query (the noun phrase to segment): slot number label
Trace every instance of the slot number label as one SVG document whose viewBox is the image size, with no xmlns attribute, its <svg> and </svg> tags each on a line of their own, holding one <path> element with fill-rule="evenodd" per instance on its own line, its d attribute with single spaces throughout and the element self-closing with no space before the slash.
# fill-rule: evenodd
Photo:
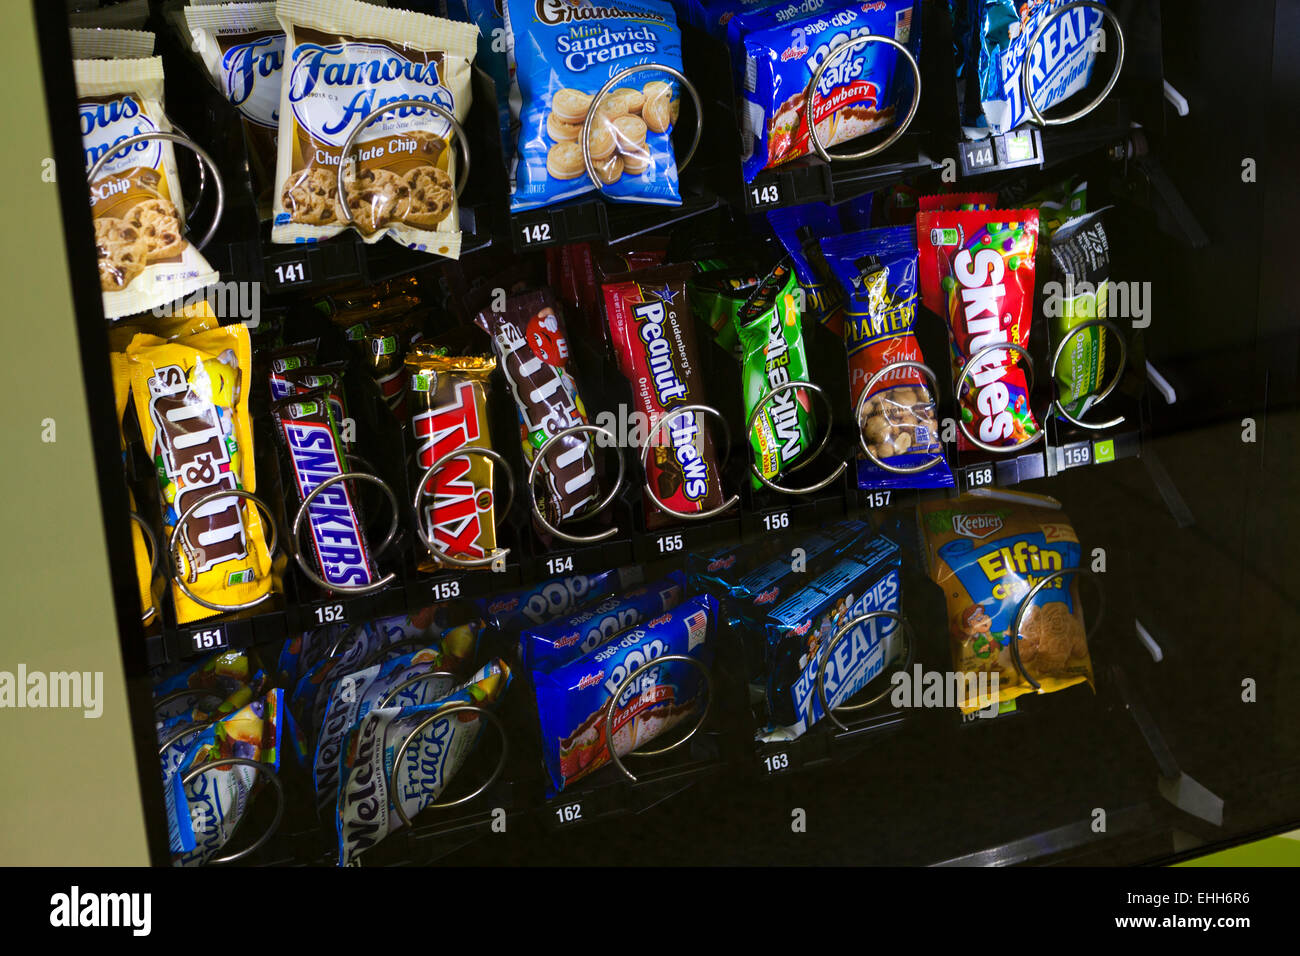
<svg viewBox="0 0 1300 956">
<path fill-rule="evenodd" d="M 310 280 L 310 274 L 307 268 L 307 260 L 305 259 L 283 262 L 272 267 L 270 271 L 271 284 L 276 288 L 282 288 L 304 284 Z"/>
<path fill-rule="evenodd" d="M 555 811 L 556 818 L 560 824 L 570 824 L 578 821 L 582 819 L 582 808 L 580 802 L 559 807 Z"/>
<path fill-rule="evenodd" d="M 770 775 L 778 774 L 790 770 L 790 761 L 789 754 L 784 752 L 779 752 L 766 755 L 762 758 L 765 771 Z"/>
<path fill-rule="evenodd" d="M 453 599 L 460 596 L 461 592 L 460 582 L 456 580 L 443 581 L 435 582 L 430 585 L 430 595 L 433 600 L 438 601 Z"/>
<path fill-rule="evenodd" d="M 788 512 L 776 512 L 762 515 L 762 523 L 765 531 L 772 531 L 785 529 L 790 526 L 790 516 Z"/>
<path fill-rule="evenodd" d="M 546 559 L 546 563 L 549 574 L 553 576 L 563 573 L 574 571 L 574 563 L 572 554 L 565 556 L 550 558 Z"/>
<path fill-rule="evenodd" d="M 990 463 L 971 467 L 966 471 L 967 489 L 992 486 L 994 482 L 994 466 Z"/>
<path fill-rule="evenodd" d="M 765 208 L 779 205 L 781 201 L 779 186 L 773 183 L 765 185 L 751 187 L 748 192 L 752 207 L 756 209 Z"/>
<path fill-rule="evenodd" d="M 675 553 L 684 550 L 684 542 L 682 534 L 678 533 L 674 534 L 668 534 L 659 536 L 656 540 L 659 553 L 664 554 Z"/>
<path fill-rule="evenodd" d="M 214 627 L 190 632 L 190 638 L 191 646 L 194 651 L 209 651 L 228 646 L 229 641 L 224 627 Z"/>
<path fill-rule="evenodd" d="M 331 605 L 322 605 L 314 608 L 314 614 L 317 624 L 338 624 L 347 622 L 343 604 L 333 604 Z"/>
<path fill-rule="evenodd" d="M 541 222 L 521 227 L 522 241 L 523 246 L 529 246 L 552 242 L 552 231 L 550 222 Z"/>
<path fill-rule="evenodd" d="M 1088 441 L 1061 447 L 1063 468 L 1069 468 L 1085 466 L 1092 462 L 1092 450 L 1091 445 Z"/>
<path fill-rule="evenodd" d="M 888 507 L 890 505 L 892 492 L 888 490 L 883 491 L 869 492 L 864 495 L 866 505 L 870 508 L 876 509 Z"/>
</svg>

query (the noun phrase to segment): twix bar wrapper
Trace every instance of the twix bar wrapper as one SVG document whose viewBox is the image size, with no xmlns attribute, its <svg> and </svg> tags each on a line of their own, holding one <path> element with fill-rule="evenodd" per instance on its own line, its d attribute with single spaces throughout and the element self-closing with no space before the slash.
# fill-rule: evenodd
<svg viewBox="0 0 1300 956">
<path fill-rule="evenodd" d="M 154 139 L 113 151 L 118 142 L 145 133 L 168 132 L 171 128 L 163 112 L 163 65 L 160 57 L 74 60 L 80 126 L 87 174 L 105 154 L 112 154 L 90 185 L 96 247 L 105 316 L 112 319 L 165 306 L 219 280 L 218 274 L 184 235 L 185 217 L 172 142 Z"/>
<path fill-rule="evenodd" d="M 131 370 L 131 389 L 146 448 L 155 464 L 163 504 L 164 548 L 181 516 L 199 500 L 226 490 L 257 491 L 248 409 L 250 346 L 247 328 L 234 324 L 170 341 L 152 335 L 139 334 L 127 349 Z M 249 500 L 233 496 L 213 498 L 190 515 L 181 529 L 176 550 L 166 559 L 175 563 L 176 574 L 193 594 L 210 603 L 223 606 L 252 602 L 267 594 L 271 587 L 271 560 L 266 543 L 262 516 Z M 188 598 L 173 581 L 172 590 L 178 623 L 184 624 L 220 613 Z"/>
<path fill-rule="evenodd" d="M 271 410 L 284 455 L 294 479 L 296 501 L 299 506 L 320 485 L 350 470 L 327 388 L 322 387 L 293 395 L 273 405 Z M 317 572 L 329 584 L 356 588 L 371 585 L 379 576 L 368 540 L 355 484 L 343 480 L 321 491 L 308 507 L 309 534 Z"/>
<path fill-rule="evenodd" d="M 276 16 L 276 4 L 271 1 L 188 5 L 181 11 L 194 49 L 200 57 L 217 87 L 238 110 L 242 119 L 250 170 L 261 219 L 270 219 L 276 159 L 276 136 L 279 120 L 281 70 L 283 65 L 285 34 Z"/>
<path fill-rule="evenodd" d="M 490 449 L 492 445 L 487 412 L 487 384 L 497 362 L 491 357 L 441 355 L 434 345 L 416 345 L 405 359 L 412 438 L 415 448 L 412 484 L 419 483 L 428 469 L 444 455 L 466 446 Z M 493 460 L 473 453 L 449 461 L 432 474 L 418 503 L 417 516 L 430 540 L 445 554 L 470 561 L 490 556 L 497 549 Z M 429 572 L 446 567 L 434 554 L 420 553 L 419 570 Z"/>
<path fill-rule="evenodd" d="M 352 226 L 368 244 L 387 234 L 410 248 L 454 259 L 460 255 L 461 236 L 455 192 L 458 159 L 447 119 L 424 109 L 402 105 L 365 125 L 345 166 L 344 195 L 338 195 L 338 174 L 343 146 L 365 117 L 384 104 L 412 98 L 440 105 L 463 123 L 470 105 L 470 63 L 477 49 L 477 27 L 407 11 L 382 8 L 354 0 L 279 0 L 275 9 L 286 34 L 286 55 L 281 87 L 273 242 L 288 243 L 326 239 Z"/>
</svg>

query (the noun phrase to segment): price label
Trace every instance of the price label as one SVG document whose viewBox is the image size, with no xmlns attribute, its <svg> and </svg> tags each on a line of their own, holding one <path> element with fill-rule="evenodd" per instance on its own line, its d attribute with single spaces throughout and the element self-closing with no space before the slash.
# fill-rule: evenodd
<svg viewBox="0 0 1300 956">
<path fill-rule="evenodd" d="M 461 586 L 459 580 L 435 581 L 430 586 L 430 595 L 433 600 L 438 601 L 443 601 L 453 599 L 459 597 L 461 593 Z"/>
<path fill-rule="evenodd" d="M 576 822 L 582 819 L 582 808 L 580 803 L 573 803 L 558 808 L 554 811 L 560 824 L 568 824 Z"/>
<path fill-rule="evenodd" d="M 874 508 L 881 508 L 888 507 L 891 501 L 892 492 L 887 490 L 865 493 L 864 498 L 867 507 Z"/>
<path fill-rule="evenodd" d="M 657 539 L 657 544 L 659 553 L 664 554 L 678 552 L 684 550 L 684 543 L 682 533 L 660 535 Z"/>
<path fill-rule="evenodd" d="M 552 228 L 550 222 L 541 222 L 532 224 L 520 226 L 523 246 L 530 246 L 548 243 L 552 242 Z"/>
<path fill-rule="evenodd" d="M 210 651 L 228 646 L 229 641 L 224 627 L 214 627 L 190 632 L 190 638 L 191 646 L 194 651 Z"/>
<path fill-rule="evenodd" d="M 779 530 L 788 528 L 790 524 L 790 517 L 788 512 L 777 512 L 763 515 L 762 518 L 764 529 L 768 531 Z"/>
<path fill-rule="evenodd" d="M 574 571 L 574 563 L 572 554 L 559 557 L 549 558 L 546 561 L 548 572 L 551 576 Z"/>
<path fill-rule="evenodd" d="M 968 173 L 993 168 L 998 164 L 992 138 L 972 143 L 963 143 L 961 147 L 961 156 L 964 169 Z"/>
<path fill-rule="evenodd" d="M 777 774 L 789 770 L 790 766 L 790 759 L 788 754 L 783 752 L 766 755 L 762 758 L 766 772 L 769 774 Z"/>
<path fill-rule="evenodd" d="M 966 471 L 967 483 L 967 489 L 992 486 L 994 482 L 994 466 L 990 463 L 971 467 Z"/>
<path fill-rule="evenodd" d="M 775 183 L 754 186 L 749 189 L 750 205 L 755 209 L 767 208 L 779 205 L 781 201 L 779 185 Z"/>
<path fill-rule="evenodd" d="M 343 604 L 333 604 L 331 605 L 322 605 L 314 608 L 314 612 L 317 624 L 331 624 L 344 623 L 346 620 Z"/>
<path fill-rule="evenodd" d="M 1092 461 L 1092 444 L 1085 441 L 1064 446 L 1060 449 L 1061 457 L 1061 468 L 1065 469 L 1089 465 Z"/>
<path fill-rule="evenodd" d="M 274 265 L 268 265 L 269 283 L 274 291 L 304 284 L 312 280 L 305 253 L 301 258 L 288 261 L 282 261 Z"/>
</svg>

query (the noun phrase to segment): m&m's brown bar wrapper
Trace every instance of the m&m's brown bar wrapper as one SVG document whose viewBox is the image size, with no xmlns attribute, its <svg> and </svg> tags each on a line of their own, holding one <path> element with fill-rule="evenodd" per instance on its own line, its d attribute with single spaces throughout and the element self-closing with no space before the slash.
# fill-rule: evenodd
<svg viewBox="0 0 1300 956">
<path fill-rule="evenodd" d="M 466 446 L 490 449 L 492 445 L 487 416 L 487 382 L 497 363 L 492 357 L 440 355 L 432 345 L 418 344 L 406 356 L 405 367 L 408 383 L 407 398 L 411 413 L 411 436 L 415 450 L 412 481 L 418 484 L 430 467 L 444 456 Z M 427 480 L 416 511 L 426 536 L 436 545 L 435 553 L 420 553 L 419 570 L 428 572 L 440 570 L 447 564 L 438 560 L 437 552 L 467 561 L 489 558 L 497 548 L 493 460 L 482 455 L 470 454 L 448 460 Z"/>
<path fill-rule="evenodd" d="M 721 505 L 723 498 L 717 457 L 709 425 L 698 413 L 684 413 L 657 427 L 672 410 L 683 406 L 706 404 L 686 284 L 694 272 L 689 265 L 662 267 L 629 274 L 602 285 L 604 309 L 617 365 L 631 387 L 637 411 L 645 418 L 652 439 L 644 461 L 648 484 L 656 497 L 667 509 L 685 514 L 706 512 Z M 678 520 L 648 501 L 644 502 L 647 528 L 653 530 L 671 525 Z"/>
<path fill-rule="evenodd" d="M 558 433 L 589 421 L 579 390 L 565 325 L 549 288 L 507 297 L 503 311 L 482 310 L 474 321 L 487 332 L 516 404 L 525 466 L 530 467 L 543 446 Z M 538 504 L 545 519 L 553 525 L 585 514 L 599 499 L 599 483 L 593 444 L 589 433 L 574 433 L 561 438 L 543 461 L 537 483 Z"/>
</svg>

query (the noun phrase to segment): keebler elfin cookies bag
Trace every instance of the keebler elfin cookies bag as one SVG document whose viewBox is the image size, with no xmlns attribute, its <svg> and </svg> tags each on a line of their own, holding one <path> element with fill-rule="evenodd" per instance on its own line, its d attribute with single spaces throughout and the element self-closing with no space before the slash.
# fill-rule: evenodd
<svg viewBox="0 0 1300 956">
<path fill-rule="evenodd" d="M 953 500 L 933 500 L 921 505 L 920 514 L 930 576 L 945 592 L 954 670 L 962 674 L 996 676 L 995 689 L 983 689 L 976 700 L 969 696 L 957 702 L 966 713 L 1034 691 L 1025 672 L 1039 684 L 1038 692 L 1049 693 L 1094 679 L 1076 573 L 1064 573 L 1080 567 L 1081 549 L 1076 532 L 1057 501 L 1049 497 L 998 491 L 990 494 L 972 493 Z M 1021 668 L 1017 667 L 1010 648 L 1017 610 L 1036 584 L 1046 581 L 1021 619 L 1017 647 Z"/>
</svg>

